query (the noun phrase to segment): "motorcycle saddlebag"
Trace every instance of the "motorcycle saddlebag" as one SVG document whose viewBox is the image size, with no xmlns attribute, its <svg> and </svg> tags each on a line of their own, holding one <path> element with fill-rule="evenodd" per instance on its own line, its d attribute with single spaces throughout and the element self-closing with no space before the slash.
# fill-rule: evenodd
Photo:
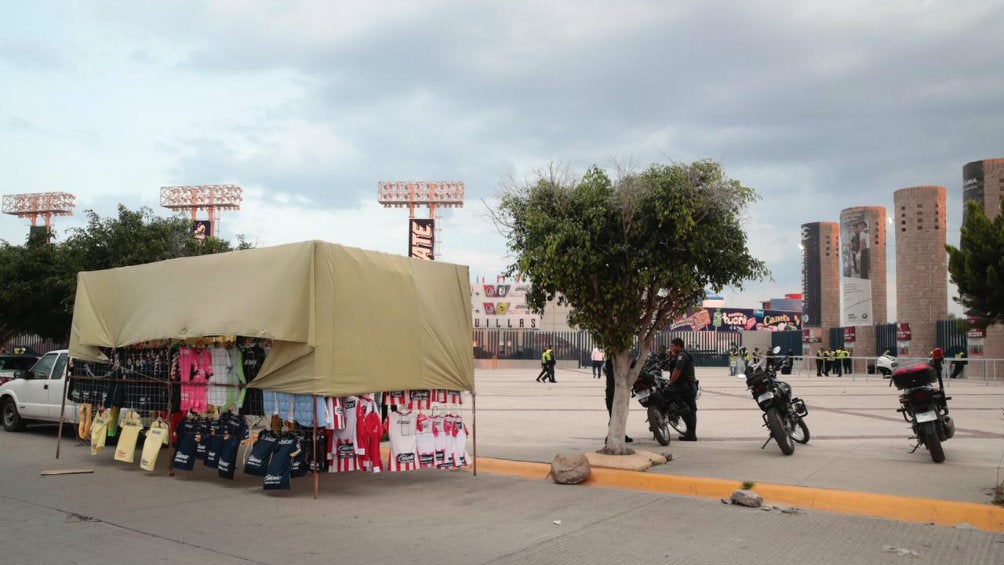
<svg viewBox="0 0 1004 565">
<path fill-rule="evenodd" d="M 931 366 L 925 363 L 921 363 L 898 368 L 893 372 L 892 379 L 894 385 L 899 389 L 917 388 L 935 382 L 937 378 L 935 371 Z"/>
</svg>

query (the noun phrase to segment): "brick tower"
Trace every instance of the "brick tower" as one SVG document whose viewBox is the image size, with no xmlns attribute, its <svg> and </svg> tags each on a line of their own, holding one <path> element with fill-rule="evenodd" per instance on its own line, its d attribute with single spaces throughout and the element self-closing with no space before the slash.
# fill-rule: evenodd
<svg viewBox="0 0 1004 565">
<path fill-rule="evenodd" d="M 936 321 L 947 319 L 947 254 L 945 250 L 946 238 L 946 188 L 939 186 L 919 186 L 900 189 L 894 192 L 894 221 L 896 246 L 897 300 L 897 323 L 909 323 L 912 336 L 908 357 L 926 357 L 936 344 Z"/>
</svg>

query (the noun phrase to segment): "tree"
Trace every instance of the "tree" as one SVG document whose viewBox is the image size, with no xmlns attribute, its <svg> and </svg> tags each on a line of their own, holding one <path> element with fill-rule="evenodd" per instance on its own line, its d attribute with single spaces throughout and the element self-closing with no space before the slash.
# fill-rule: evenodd
<svg viewBox="0 0 1004 565">
<path fill-rule="evenodd" d="M 82 228 L 70 229 L 65 243 L 50 243 L 44 233 L 30 236 L 24 246 L 16 246 L 0 241 L 0 342 L 18 333 L 36 334 L 41 337 L 64 341 L 68 340 L 76 291 L 77 272 L 128 266 L 181 257 L 217 253 L 234 250 L 229 242 L 212 237 L 200 242 L 191 237 L 191 221 L 179 216 L 164 218 L 155 216 L 149 208 L 144 207 L 134 211 L 120 205 L 117 218 L 103 219 L 91 210 L 84 211 L 88 223 Z M 242 236 L 238 236 L 237 250 L 251 248 Z"/>
<path fill-rule="evenodd" d="M 707 160 L 689 164 L 653 165 L 641 173 L 623 173 L 615 183 L 604 171 L 593 165 L 580 179 L 571 179 L 566 171 L 555 167 L 537 174 L 533 181 L 504 190 L 494 218 L 515 257 L 506 274 L 524 274 L 531 282 L 527 297 L 528 306 L 538 313 L 554 297 L 570 306 L 569 323 L 589 332 L 615 362 L 615 396 L 604 452 L 626 454 L 624 440 L 630 389 L 643 364 L 630 368 L 632 343 L 637 340 L 639 358 L 644 359 L 653 348 L 655 335 L 688 308 L 699 303 L 707 288 L 717 292 L 726 286 L 740 287 L 744 281 L 768 276 L 764 263 L 750 256 L 740 218 L 747 206 L 758 198 L 755 191 L 727 178 L 720 164 Z"/>
<path fill-rule="evenodd" d="M 948 267 L 951 281 L 958 286 L 959 296 L 955 301 L 965 307 L 968 314 L 976 318 L 974 326 L 982 328 L 995 324 L 1004 323 L 1004 215 L 999 215 L 992 220 L 987 217 L 980 203 L 972 201 L 968 205 L 966 217 L 961 229 L 960 248 L 945 245 L 949 256 Z"/>
</svg>

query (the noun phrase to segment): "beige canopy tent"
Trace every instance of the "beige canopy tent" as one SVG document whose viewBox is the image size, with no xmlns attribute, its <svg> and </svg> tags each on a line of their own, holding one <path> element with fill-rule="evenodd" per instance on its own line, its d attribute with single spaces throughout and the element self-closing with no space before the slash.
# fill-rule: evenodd
<svg viewBox="0 0 1004 565">
<path fill-rule="evenodd" d="M 469 272 L 468 267 L 352 248 L 317 240 L 294 244 L 179 259 L 116 269 L 79 273 L 70 340 L 70 357 L 103 362 L 100 347 L 116 348 L 158 339 L 177 339 L 221 335 L 238 335 L 275 340 L 261 372 L 250 386 L 293 393 L 339 396 L 390 390 L 425 389 L 474 390 Z"/>
</svg>

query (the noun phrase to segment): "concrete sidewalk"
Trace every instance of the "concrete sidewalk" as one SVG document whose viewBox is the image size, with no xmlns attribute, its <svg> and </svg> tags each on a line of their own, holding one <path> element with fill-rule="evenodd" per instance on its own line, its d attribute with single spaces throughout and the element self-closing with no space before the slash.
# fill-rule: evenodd
<svg viewBox="0 0 1004 565">
<path fill-rule="evenodd" d="M 912 453 L 911 429 L 898 412 L 898 393 L 885 379 L 863 375 L 821 378 L 804 376 L 787 378 L 795 396 L 802 398 L 809 409 L 810 443 L 797 446 L 793 456 L 784 456 L 773 441 L 761 449 L 769 434 L 762 421 L 761 412 L 740 378 L 729 377 L 725 368 L 698 368 L 703 393 L 698 403 L 697 443 L 672 441 L 666 449 L 657 444 L 648 429 L 644 409 L 632 398 L 626 432 L 636 440 L 629 447 L 674 454 L 670 464 L 653 468 L 650 472 L 934 498 L 982 503 L 990 501 L 989 489 L 1004 479 L 1004 384 L 991 387 L 982 383 L 948 380 L 949 407 L 957 426 L 956 436 L 944 443 L 947 461 L 935 465 L 923 447 Z M 549 463 L 556 453 L 582 453 L 602 449 L 607 427 L 603 379 L 592 379 L 589 369 L 558 369 L 556 385 L 535 383 L 536 371 L 513 369 L 476 372 L 478 454 L 484 457 Z"/>
<path fill-rule="evenodd" d="M 163 450 L 158 473 L 113 461 L 111 448 L 93 457 L 88 448 L 64 442 L 62 459 L 54 460 L 55 430 L 50 425 L 15 434 L 0 432 L 0 532 L 0 563 L 253 563 L 381 562 L 406 560 L 420 564 L 533 563 L 568 565 L 587 563 L 756 563 L 786 561 L 827 564 L 901 563 L 905 554 L 915 563 L 1004 564 L 1004 534 L 977 530 L 966 524 L 945 527 L 822 511 L 788 502 L 769 512 L 722 504 L 706 494 L 715 484 L 726 492 L 751 479 L 770 505 L 775 489 L 803 489 L 818 502 L 833 494 L 843 504 L 867 496 L 928 497 L 947 507 L 960 504 L 996 511 L 988 493 L 1001 467 L 1004 389 L 951 381 L 951 405 L 960 433 L 946 444 L 947 463 L 933 464 L 925 451 L 909 454 L 908 430 L 896 411 L 896 392 L 879 379 L 791 378 L 795 393 L 807 402 L 812 440 L 787 458 L 772 444 L 760 450 L 767 433 L 742 382 L 717 369 L 699 369 L 703 390 L 696 443 L 672 442 L 673 461 L 639 474 L 597 468 L 588 486 L 560 486 L 543 477 L 555 453 L 591 452 L 602 447 L 607 424 L 602 381 L 592 379 L 587 370 L 558 369 L 556 385 L 535 383 L 533 370 L 477 371 L 477 426 L 481 468 L 477 478 L 464 471 L 321 475 L 319 499 L 314 500 L 310 478 L 294 479 L 292 491 L 264 492 L 259 478 L 238 473 L 235 482 L 221 480 L 208 468 L 166 477 Z M 628 430 L 637 448 L 666 451 L 650 439 L 641 409 L 634 400 Z M 693 496 L 676 496 L 658 488 L 667 483 L 693 484 Z M 93 474 L 41 477 L 42 470 L 92 468 Z M 473 422 L 469 402 L 463 406 L 469 423 Z"/>
<path fill-rule="evenodd" d="M 902 564 L 905 555 L 919 565 L 963 564 L 998 565 L 1004 561 L 1004 535 L 962 527 L 942 527 L 791 508 L 765 511 L 722 504 L 717 500 L 622 489 L 561 486 L 548 480 L 459 471 L 423 471 L 404 473 L 322 475 L 319 499 L 313 499 L 310 479 L 294 479 L 292 491 L 262 492 L 260 479 L 238 473 L 235 482 L 221 480 L 205 467 L 171 477 L 114 461 L 109 450 L 92 457 L 87 447 L 67 446 L 58 462 L 53 459 L 54 431 L 50 426 L 16 434 L 0 433 L 0 533 L 0 562 L 21 565 L 168 563 L 261 564 L 374 563 L 405 562 L 423 565 L 522 564 L 549 565 L 686 563 L 690 565 L 794 562 L 830 565 Z M 41 477 L 42 469 L 93 468 L 93 474 Z M 658 477 L 648 473 L 633 473 L 639 477 Z"/>
</svg>

